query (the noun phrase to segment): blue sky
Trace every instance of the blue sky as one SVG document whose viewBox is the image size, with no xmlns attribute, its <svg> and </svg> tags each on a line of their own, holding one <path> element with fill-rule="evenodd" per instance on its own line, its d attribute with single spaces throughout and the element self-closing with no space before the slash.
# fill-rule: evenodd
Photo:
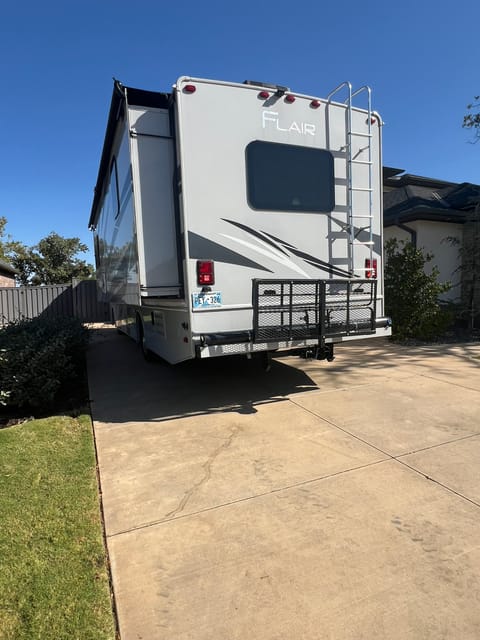
<svg viewBox="0 0 480 640">
<path fill-rule="evenodd" d="M 460 127 L 465 107 L 480 90 L 478 43 L 480 4 L 464 0 L 443 3 L 430 0 L 391 2 L 345 0 L 339 3 L 318 1 L 181 1 L 143 0 L 137 3 L 116 0 L 50 1 L 38 2 L 18 0 L 3 6 L 0 12 L 0 115 L 2 125 L 0 163 L 0 215 L 8 218 L 7 232 L 15 239 L 31 246 L 52 231 L 67 237 L 79 237 L 91 250 L 83 257 L 93 263 L 91 236 L 87 226 L 104 134 L 114 76 L 130 87 L 167 91 L 180 75 L 236 81 L 255 79 L 289 86 L 292 90 L 322 97 L 346 79 L 356 87 L 368 84 L 373 88 L 373 106 L 384 118 L 384 164 L 418 174 L 452 181 L 480 183 L 480 145 L 470 144 L 471 135 Z"/>
</svg>

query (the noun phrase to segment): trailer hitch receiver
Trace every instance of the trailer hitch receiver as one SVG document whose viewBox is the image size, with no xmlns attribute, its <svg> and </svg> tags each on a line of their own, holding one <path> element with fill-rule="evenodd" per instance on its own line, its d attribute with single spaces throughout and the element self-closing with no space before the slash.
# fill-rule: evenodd
<svg viewBox="0 0 480 640">
<path fill-rule="evenodd" d="M 327 344 L 325 345 L 319 345 L 311 347 L 306 349 L 301 352 L 301 356 L 306 359 L 327 360 L 327 362 L 331 362 L 335 359 L 334 352 L 334 344 Z"/>
</svg>

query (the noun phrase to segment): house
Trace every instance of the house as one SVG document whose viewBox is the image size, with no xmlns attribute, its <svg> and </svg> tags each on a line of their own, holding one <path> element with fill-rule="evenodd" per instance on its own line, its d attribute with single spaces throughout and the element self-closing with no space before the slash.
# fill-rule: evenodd
<svg viewBox="0 0 480 640">
<path fill-rule="evenodd" d="M 5 262 L 0 259 L 0 287 L 15 287 L 15 277 L 18 271 Z"/>
<path fill-rule="evenodd" d="M 462 294 L 461 248 L 465 239 L 469 236 L 473 213 L 480 202 L 480 186 L 469 183 L 456 183 L 408 174 L 400 169 L 384 167 L 383 172 L 384 196 L 384 241 L 394 238 L 410 241 L 417 247 L 434 256 L 430 265 L 438 267 L 440 282 L 450 282 L 452 287 L 441 299 L 450 301 L 459 301 Z"/>
</svg>

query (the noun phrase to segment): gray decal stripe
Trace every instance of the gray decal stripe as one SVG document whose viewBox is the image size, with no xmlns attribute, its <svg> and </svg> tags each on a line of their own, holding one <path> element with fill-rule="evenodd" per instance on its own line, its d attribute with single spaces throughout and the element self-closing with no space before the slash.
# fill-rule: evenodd
<svg viewBox="0 0 480 640">
<path fill-rule="evenodd" d="M 275 237 L 270 234 L 268 234 L 270 237 L 288 247 L 293 254 L 303 259 L 307 262 L 313 266 L 317 268 L 328 272 L 334 275 L 342 277 L 350 277 L 353 275 L 350 272 L 343 270 L 317 258 L 301 251 L 297 249 L 293 246 Z"/>
<path fill-rule="evenodd" d="M 243 224 L 238 222 L 226 219 L 221 219 L 230 224 L 239 228 L 260 239 L 264 242 L 268 244 L 276 249 L 288 257 L 288 253 L 283 250 L 278 244 L 272 241 L 272 240 L 265 236 L 270 234 L 263 234 L 266 232 L 262 232 L 262 233 Z M 271 238 L 273 236 L 268 236 Z"/>
<path fill-rule="evenodd" d="M 219 262 L 238 265 L 272 273 L 271 270 L 222 245 L 212 241 L 189 230 L 188 235 L 188 241 L 190 258 L 197 259 L 210 259 Z"/>
</svg>

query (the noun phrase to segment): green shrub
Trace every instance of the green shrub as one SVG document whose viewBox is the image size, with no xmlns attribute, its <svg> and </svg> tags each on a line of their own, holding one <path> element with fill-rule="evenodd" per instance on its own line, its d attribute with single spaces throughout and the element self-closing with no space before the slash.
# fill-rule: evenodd
<svg viewBox="0 0 480 640">
<path fill-rule="evenodd" d="M 8 325 L 0 330 L 0 403 L 6 407 L 25 408 L 36 410 L 51 409 L 64 394 L 70 392 L 78 380 L 83 380 L 84 358 L 88 337 L 88 333 L 79 320 L 72 318 L 39 318 L 22 321 Z"/>
<path fill-rule="evenodd" d="M 440 295 L 450 289 L 450 283 L 438 283 L 439 270 L 434 267 L 429 274 L 425 272 L 425 266 L 434 257 L 430 254 L 425 254 L 411 243 L 399 242 L 395 239 L 390 239 L 385 245 L 385 267 L 384 271 L 385 287 L 385 306 L 387 315 L 392 318 L 393 339 L 402 340 L 414 339 L 426 341 L 432 341 L 442 336 L 452 321 L 452 315 L 440 306 L 438 299 Z"/>
</svg>

